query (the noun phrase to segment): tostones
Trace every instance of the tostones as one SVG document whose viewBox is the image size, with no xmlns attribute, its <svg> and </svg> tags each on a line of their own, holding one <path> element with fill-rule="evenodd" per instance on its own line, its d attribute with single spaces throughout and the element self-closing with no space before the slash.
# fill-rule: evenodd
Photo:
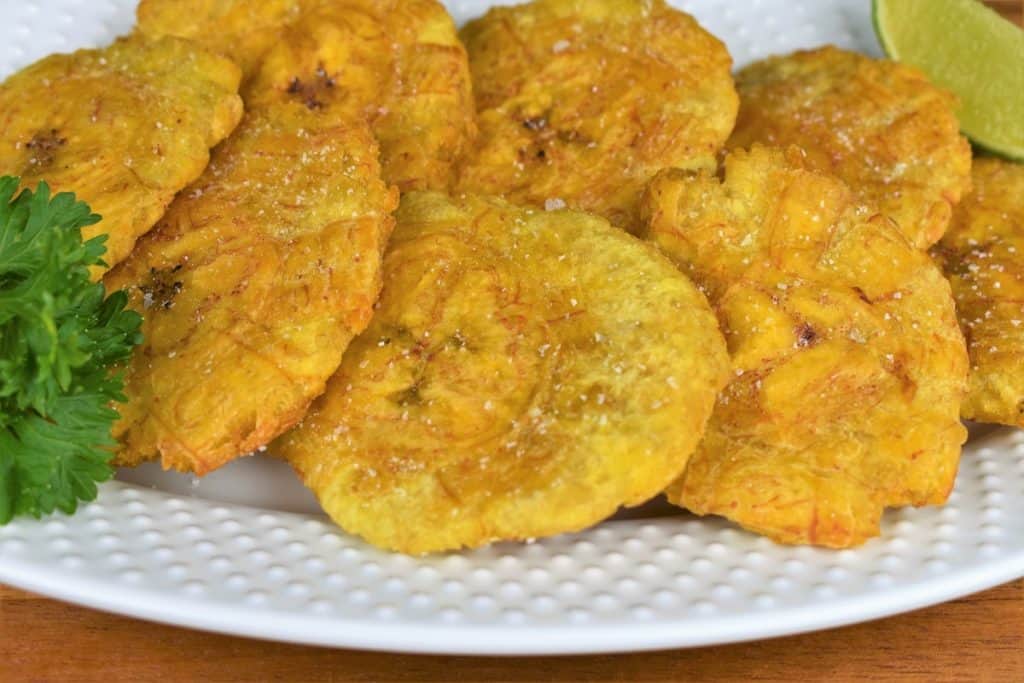
<svg viewBox="0 0 1024 683">
<path fill-rule="evenodd" d="M 242 115 L 242 102 L 238 95 L 240 76 L 237 66 L 184 40 L 170 38 L 155 40 L 133 38 L 119 41 L 106 48 L 50 56 L 8 78 L 0 87 L 0 174 L 19 176 L 27 187 L 46 180 L 55 192 L 73 191 L 104 219 L 100 224 L 82 230 L 86 240 L 107 233 L 105 261 L 111 266 L 125 259 L 140 236 L 151 230 L 177 193 L 201 175 L 210 160 L 210 149 L 231 133 Z"/>
<path fill-rule="evenodd" d="M 702 294 L 658 252 L 595 217 L 567 211 L 548 212 L 517 208 L 500 200 L 470 196 L 453 199 L 434 193 L 414 193 L 404 196 L 385 263 L 383 296 L 368 330 L 351 344 L 338 373 L 302 424 L 274 446 L 287 457 L 336 523 L 381 547 L 416 554 L 484 545 L 498 540 L 534 538 L 582 529 L 611 515 L 620 505 L 638 505 L 661 492 L 682 470 L 701 437 L 717 393 L 726 380 L 728 358 L 715 318 Z"/>
<path fill-rule="evenodd" d="M 960 403 L 966 387 L 967 357 L 949 286 L 925 252 L 913 247 L 890 219 L 861 204 L 857 195 L 838 180 L 808 169 L 798 149 L 782 152 L 757 146 L 749 152 L 737 150 L 726 159 L 723 180 L 709 172 L 665 171 L 653 181 L 643 202 L 650 238 L 704 289 L 717 313 L 732 356 L 733 378 L 718 400 L 705 437 L 684 474 L 668 491 L 670 500 L 701 515 L 718 514 L 782 543 L 851 547 L 879 533 L 880 516 L 885 507 L 944 503 L 952 488 L 966 431 L 959 420 Z"/>
<path fill-rule="evenodd" d="M 755 143 L 780 146 L 799 145 L 807 154 L 807 163 L 815 170 L 837 176 L 855 192 L 858 201 L 875 207 L 895 220 L 908 239 L 918 248 L 927 248 L 939 240 L 949 226 L 952 210 L 970 188 L 971 150 L 967 141 L 959 132 L 955 96 L 931 84 L 923 73 L 909 66 L 828 47 L 765 60 L 742 69 L 736 79 L 742 102 L 736 128 L 728 144 L 729 149 L 746 148 Z"/>
<path fill-rule="evenodd" d="M 132 464 L 160 456 L 165 467 L 204 474 L 233 459 L 260 448 L 298 422 L 339 365 L 345 347 L 368 323 L 380 286 L 380 265 L 398 198 L 380 177 L 377 145 L 363 117 L 354 116 L 347 106 L 326 101 L 312 109 L 285 89 L 260 97 L 233 135 L 217 149 L 205 174 L 178 197 L 155 229 L 142 239 L 130 258 L 105 277 L 109 289 L 129 289 L 133 306 L 143 314 L 145 342 L 138 347 L 126 371 L 127 402 L 114 432 L 121 444 L 118 464 Z M 296 66 L 295 75 L 305 80 L 318 78 Z"/>
<path fill-rule="evenodd" d="M 281 40 L 283 27 L 298 17 L 300 10 L 299 0 L 140 0 L 136 12 L 137 28 L 142 34 L 154 36 L 176 36 L 194 40 L 228 57 L 241 67 L 246 77 L 258 71 L 264 54 Z"/>
<path fill-rule="evenodd" d="M 260 3 L 236 0 L 143 0 L 138 9 L 139 31 L 150 35 L 171 34 L 195 39 L 240 61 L 250 79 L 262 72 L 264 78 L 286 79 L 310 106 L 316 106 L 315 90 L 331 87 L 345 92 L 362 109 L 379 141 L 385 180 L 405 191 L 416 189 L 448 189 L 453 181 L 454 167 L 475 137 L 476 129 L 468 62 L 453 23 L 444 6 L 434 0 L 276 0 Z M 288 70 L 296 52 L 304 53 L 306 59 L 320 59 L 314 80 L 299 79 Z M 311 51 L 307 45 L 315 41 L 319 47 Z M 332 34 L 335 42 L 322 40 Z M 264 63 L 274 62 L 278 71 Z M 256 93 L 266 89 L 257 85 Z"/>
<path fill-rule="evenodd" d="M 461 34 L 469 52 L 480 127 L 480 142 L 460 170 L 459 189 L 503 196 L 511 201 L 538 206 L 563 206 L 595 213 L 632 232 L 639 228 L 637 208 L 646 183 L 662 168 L 711 169 L 735 122 L 738 100 L 731 74 L 731 58 L 723 44 L 699 26 L 693 18 L 659 0 L 539 0 L 525 5 L 495 8 L 463 29 Z"/>
<path fill-rule="evenodd" d="M 973 175 L 974 190 L 955 211 L 951 228 L 934 252 L 952 285 L 961 325 L 967 340 L 971 361 L 970 390 L 961 412 L 965 419 L 1024 427 L 1024 166 L 991 158 L 975 160 Z"/>
</svg>

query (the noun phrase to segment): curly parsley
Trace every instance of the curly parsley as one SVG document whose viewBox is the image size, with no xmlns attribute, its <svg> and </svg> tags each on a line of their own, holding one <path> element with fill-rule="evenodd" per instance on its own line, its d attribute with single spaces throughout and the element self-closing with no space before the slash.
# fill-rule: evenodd
<svg viewBox="0 0 1024 683">
<path fill-rule="evenodd" d="M 42 182 L 35 192 L 19 191 L 19 178 L 1 177 L 0 182 L 0 525 L 20 516 L 39 517 L 57 510 L 73 514 L 79 502 L 96 499 L 97 483 L 112 478 L 112 426 L 118 415 L 113 402 L 123 402 L 123 378 L 111 368 L 127 359 L 141 339 L 139 314 L 124 309 L 128 298 L 123 291 L 107 296 L 103 284 L 91 281 L 90 268 L 102 264 L 106 236 L 83 241 L 81 230 L 102 220 L 72 194 L 62 193 L 51 198 L 49 186 Z"/>
</svg>

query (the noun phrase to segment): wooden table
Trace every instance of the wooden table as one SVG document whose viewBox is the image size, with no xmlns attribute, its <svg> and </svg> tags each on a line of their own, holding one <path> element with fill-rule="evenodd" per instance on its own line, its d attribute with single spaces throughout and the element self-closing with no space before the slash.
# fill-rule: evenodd
<svg viewBox="0 0 1024 683">
<path fill-rule="evenodd" d="M 860 681 L 985 682 L 1013 683 L 1024 680 L 1024 584 L 1022 580 L 975 596 L 888 620 L 821 633 L 727 647 L 622 656 L 526 659 L 437 658 L 336 651 L 260 642 L 155 625 L 78 608 L 0 587 L 0 682 L 9 683 L 24 681 L 247 681 L 460 681 L 739 681 Z"/>
<path fill-rule="evenodd" d="M 993 7 L 1009 19 L 1019 24 L 1024 24 L 1024 0 L 987 0 L 987 4 Z"/>
</svg>

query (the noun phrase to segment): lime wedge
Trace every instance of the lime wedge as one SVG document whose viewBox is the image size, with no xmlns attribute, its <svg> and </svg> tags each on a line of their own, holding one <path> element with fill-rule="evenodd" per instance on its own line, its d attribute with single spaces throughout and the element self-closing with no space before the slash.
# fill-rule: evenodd
<svg viewBox="0 0 1024 683">
<path fill-rule="evenodd" d="M 883 48 L 890 58 L 920 68 L 935 83 L 952 91 L 961 98 L 962 108 L 958 113 L 963 131 L 974 143 L 991 151 L 1024 162 L 1024 31 L 976 0 L 872 0 L 875 28 Z"/>
</svg>

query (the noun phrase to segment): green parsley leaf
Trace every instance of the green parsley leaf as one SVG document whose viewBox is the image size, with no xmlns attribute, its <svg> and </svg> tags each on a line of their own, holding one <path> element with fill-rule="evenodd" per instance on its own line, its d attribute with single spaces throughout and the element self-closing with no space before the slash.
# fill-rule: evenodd
<svg viewBox="0 0 1024 683">
<path fill-rule="evenodd" d="M 110 431 L 118 415 L 112 404 L 125 401 L 122 376 L 113 368 L 128 359 L 135 345 L 141 342 L 141 316 L 125 309 L 128 298 L 123 291 L 107 296 L 103 284 L 91 281 L 90 268 L 102 264 L 106 235 L 83 242 L 81 230 L 102 220 L 72 194 L 64 192 L 51 198 L 49 186 L 42 182 L 35 191 L 19 191 L 20 179 L 3 176 L 0 180 L 0 525 L 18 516 L 40 517 L 57 510 L 73 514 L 79 502 L 96 499 L 98 483 L 112 478 L 111 460 L 114 444 Z"/>
</svg>

